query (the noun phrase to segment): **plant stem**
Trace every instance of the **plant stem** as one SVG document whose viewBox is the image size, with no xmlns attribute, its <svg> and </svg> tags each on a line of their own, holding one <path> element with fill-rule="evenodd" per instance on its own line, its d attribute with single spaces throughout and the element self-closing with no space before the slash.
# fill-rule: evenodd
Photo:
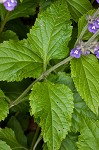
<svg viewBox="0 0 99 150">
<path fill-rule="evenodd" d="M 41 141 L 42 137 L 41 135 L 40 135 L 37 140 L 32 150 L 36 150 L 36 148 L 39 142 Z"/>
<path fill-rule="evenodd" d="M 88 27 L 88 22 L 87 24 L 83 29 L 80 35 L 77 40 L 76 39 L 75 46 L 76 46 L 82 38 L 86 31 Z"/>
<path fill-rule="evenodd" d="M 4 19 L 1 24 L 0 33 L 3 31 L 4 27 L 8 20 L 9 12 L 9 10 L 6 14 Z"/>
<path fill-rule="evenodd" d="M 38 78 L 31 84 L 30 84 L 26 90 L 14 101 L 11 103 L 10 104 L 9 108 L 10 108 L 18 104 L 22 101 L 22 99 L 31 89 L 33 85 L 37 82 L 41 81 L 43 79 L 53 71 L 59 67 L 65 64 L 71 60 L 72 58 L 70 55 L 69 57 L 60 62 L 52 67 L 48 70 L 46 72 L 42 73 L 42 75 Z"/>
<path fill-rule="evenodd" d="M 40 127 L 38 126 L 35 133 L 31 146 L 30 150 L 33 150 L 33 148 L 36 142 L 40 129 Z"/>
<path fill-rule="evenodd" d="M 95 13 L 94 13 L 92 17 L 95 19 L 98 14 L 99 16 L 99 7 Z"/>
<path fill-rule="evenodd" d="M 85 46 L 88 46 L 92 41 L 93 43 L 93 41 L 99 34 L 99 28 L 98 31 L 94 34 L 93 35 L 85 44 Z"/>
</svg>

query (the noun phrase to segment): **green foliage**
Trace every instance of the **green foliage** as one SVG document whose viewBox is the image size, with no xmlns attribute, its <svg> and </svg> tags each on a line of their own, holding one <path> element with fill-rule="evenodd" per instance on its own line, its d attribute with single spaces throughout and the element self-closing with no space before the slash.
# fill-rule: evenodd
<svg viewBox="0 0 99 150">
<path fill-rule="evenodd" d="M 76 143 L 78 139 L 78 135 L 76 134 L 72 134 L 70 132 L 62 142 L 60 150 L 77 150 L 77 146 Z"/>
<path fill-rule="evenodd" d="M 95 10 L 98 6 L 96 2 L 85 0 L 18 0 L 18 4 L 13 11 L 7 11 L 4 6 L 0 3 L 0 90 L 0 150 L 43 150 L 95 150 L 99 150 L 99 137 L 98 139 L 99 131 L 99 62 L 94 53 L 93 41 L 95 40 L 98 46 L 99 42 L 98 40 L 99 30 L 95 34 L 91 33 L 87 30 L 88 26 L 88 15 L 96 17 L 99 16 L 99 9 Z M 81 40 L 83 44 L 81 49 L 87 47 L 85 44 L 92 46 L 91 52 L 92 54 L 76 59 L 69 56 L 70 50 L 75 46 L 75 47 L 80 45 Z M 92 17 L 90 21 L 94 21 Z"/>
<path fill-rule="evenodd" d="M 73 19 L 76 21 L 78 21 L 78 20 L 83 14 L 87 13 L 88 10 L 92 9 L 91 2 L 90 4 L 89 0 L 79 0 L 81 1 L 77 0 L 66 0 L 68 5 L 68 7 L 70 11 L 72 18 Z"/>
<path fill-rule="evenodd" d="M 41 70 L 42 63 L 41 59 L 32 51 L 29 45 L 23 45 L 23 43 L 21 43 L 13 41 L 8 41 L 10 42 L 4 42 L 4 43 L 0 45 L 0 80 L 14 81 L 16 80 L 18 81 L 24 79 L 22 78 L 39 76 L 41 72 L 42 68 Z"/>
<path fill-rule="evenodd" d="M 34 28 L 33 26 L 31 31 L 30 29 L 30 34 L 28 34 L 28 41 L 33 51 L 41 58 L 42 58 L 43 62 L 43 68 L 45 72 L 46 67 L 49 62 L 49 60 L 54 59 L 60 59 L 66 57 L 67 53 L 68 55 L 68 50 L 67 45 L 70 39 L 71 34 L 72 30 L 72 27 L 69 25 L 71 24 L 70 20 L 70 16 L 65 0 L 60 0 L 50 6 L 48 9 L 40 14 L 35 23 Z"/>
<path fill-rule="evenodd" d="M 0 35 L 0 43 L 4 42 L 2 41 L 7 41 L 11 39 L 17 41 L 18 41 L 18 37 L 17 37 L 16 33 L 12 32 L 14 31 L 8 30 L 6 32 L 2 32 Z"/>
<path fill-rule="evenodd" d="M 97 120 L 98 118 L 89 108 L 84 101 L 76 91 L 74 94 L 74 107 L 75 105 L 72 119 L 72 125 L 71 130 L 75 132 L 79 131 L 78 132 L 80 131 L 80 129 L 82 123 L 81 118 L 82 114 L 85 115 L 90 118 Z"/>
<path fill-rule="evenodd" d="M 81 127 L 80 132 L 81 135 L 79 136 L 77 144 L 79 150 L 95 150 L 93 149 L 98 150 L 99 148 L 99 120 L 96 121 L 83 116 L 82 117 L 82 123 Z"/>
<path fill-rule="evenodd" d="M 9 112 L 8 101 L 7 103 L 6 98 L 2 90 L 0 90 L 0 121 L 5 119 L 7 116 Z"/>
<path fill-rule="evenodd" d="M 81 32 L 86 25 L 87 25 L 88 21 L 87 22 L 88 16 L 92 16 L 95 11 L 96 10 L 91 10 L 86 13 L 88 14 L 85 14 L 79 19 L 78 24 L 78 38 L 79 36 L 81 33 Z M 83 40 L 87 40 L 94 34 L 92 33 L 87 30 L 82 38 Z"/>
<path fill-rule="evenodd" d="M 13 130 L 15 134 L 17 140 L 20 144 L 21 145 L 25 147 L 27 147 L 27 140 L 26 136 L 25 136 L 21 126 L 19 122 L 16 118 L 17 117 L 12 116 L 10 120 L 8 122 L 7 126 Z"/>
<path fill-rule="evenodd" d="M 30 95 L 30 104 L 32 113 L 36 118 L 40 118 L 40 122 L 39 125 L 40 125 L 42 129 L 42 133 L 45 143 L 47 142 L 48 149 L 50 150 L 55 149 L 59 149 L 62 139 L 64 139 L 69 130 L 70 130 L 71 120 L 73 109 L 73 95 L 71 91 L 67 86 L 59 84 L 55 84 L 48 82 L 45 82 L 41 83 L 36 83 L 33 87 L 32 92 Z"/>
<path fill-rule="evenodd" d="M 17 18 L 26 16 L 27 18 L 28 16 L 29 15 L 34 15 L 36 11 L 36 8 L 38 4 L 38 0 L 36 1 L 37 0 L 30 1 L 32 0 L 25 0 L 22 2 L 18 2 L 18 6 L 16 7 L 14 11 L 12 11 L 8 14 L 8 18 L 7 21 Z M 1 13 L 0 14 L 2 17 L 3 20 L 7 12 L 6 8 L 5 10 L 3 6 L 1 6 Z"/>
<path fill-rule="evenodd" d="M 10 146 L 7 145 L 6 142 L 0 140 L 0 149 L 3 150 L 11 150 Z"/>
<path fill-rule="evenodd" d="M 84 57 L 86 56 L 84 56 L 79 59 L 75 59 L 71 60 L 71 71 L 72 77 L 74 81 L 76 87 L 78 91 L 86 103 L 89 108 L 96 114 L 98 114 L 99 100 L 98 102 L 99 96 L 99 67 L 98 60 L 94 57 L 96 56 L 91 55 L 89 56 Z"/>
<path fill-rule="evenodd" d="M 63 84 L 67 86 L 73 91 L 75 91 L 75 89 L 73 81 L 69 74 L 67 74 L 64 72 L 58 72 L 57 75 L 52 75 L 54 74 L 49 75 L 48 80 L 50 80 L 52 82 L 60 84 Z"/>
<path fill-rule="evenodd" d="M 55 58 L 60 59 L 65 57 L 68 52 L 68 49 L 66 52 L 66 48 L 68 43 L 70 39 L 71 34 L 70 17 L 68 9 L 66 4 L 64 4 L 64 0 L 61 2 L 59 1 L 46 10 L 46 11 L 39 15 L 39 17 L 36 21 L 35 25 L 34 26 L 28 35 L 28 39 L 21 42 L 17 42 L 17 43 L 13 41 L 5 42 L 0 45 L 1 52 L 0 50 L 0 80 L 15 81 L 19 81 L 27 77 L 38 77 L 41 73 L 43 68 L 43 70 L 45 70 L 47 65 L 49 62 L 49 60 Z"/>
<path fill-rule="evenodd" d="M 2 140 L 6 142 L 8 146 L 9 145 L 12 149 L 20 150 L 18 149 L 22 150 L 25 148 L 22 148 L 22 147 L 17 141 L 14 133 L 12 129 L 6 128 L 4 129 L 0 129 L 0 140 Z"/>
</svg>

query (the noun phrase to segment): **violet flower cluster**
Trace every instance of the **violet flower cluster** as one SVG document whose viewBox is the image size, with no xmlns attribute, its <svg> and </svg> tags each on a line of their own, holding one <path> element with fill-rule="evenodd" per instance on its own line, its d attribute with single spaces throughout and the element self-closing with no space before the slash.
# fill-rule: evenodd
<svg viewBox="0 0 99 150">
<path fill-rule="evenodd" d="M 98 59 L 99 59 L 99 42 L 95 41 L 94 41 L 91 43 L 87 46 L 86 47 L 86 42 L 81 42 L 78 46 L 77 44 L 76 48 L 73 48 L 70 53 L 70 57 L 71 56 L 75 58 L 80 58 L 82 54 L 83 55 L 89 55 L 91 53 L 95 54 Z"/>
<path fill-rule="evenodd" d="M 93 33 L 96 33 L 99 28 L 99 17 L 94 20 L 90 22 L 92 23 L 89 22 L 88 26 L 88 30 Z"/>
<path fill-rule="evenodd" d="M 96 40 L 94 40 L 94 41 L 89 44 L 89 45 L 85 43 L 87 42 L 80 41 L 79 45 L 78 45 L 74 48 L 71 50 L 70 55 L 72 57 L 76 58 L 80 58 L 82 54 L 83 55 L 87 55 L 91 53 L 95 54 L 98 59 L 99 59 L 99 42 Z M 88 30 L 93 33 L 95 34 L 99 29 L 99 16 L 95 18 L 94 18 L 90 16 L 89 17 L 90 20 L 88 20 Z M 99 3 L 99 0 L 96 1 Z"/>
<path fill-rule="evenodd" d="M 2 2 L 6 10 L 10 11 L 14 10 L 17 5 L 17 0 L 2 0 L 1 4 Z"/>
</svg>

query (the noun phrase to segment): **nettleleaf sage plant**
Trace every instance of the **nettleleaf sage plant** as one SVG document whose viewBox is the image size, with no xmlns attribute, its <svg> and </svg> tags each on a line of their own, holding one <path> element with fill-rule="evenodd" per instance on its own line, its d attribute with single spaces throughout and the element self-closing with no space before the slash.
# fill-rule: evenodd
<svg viewBox="0 0 99 150">
<path fill-rule="evenodd" d="M 1 123 L 0 134 L 0 148 L 6 150 L 16 149 L 29 150 L 78 150 L 99 150 L 99 116 L 98 112 L 99 106 L 99 15 L 98 0 L 94 1 L 84 0 L 79 1 L 57 0 L 53 1 L 49 0 L 46 1 L 38 0 L 33 1 L 29 0 L 18 1 L 14 0 L 1 1 L 0 8 L 1 25 L 0 30 L 0 107 L 0 119 Z"/>
</svg>

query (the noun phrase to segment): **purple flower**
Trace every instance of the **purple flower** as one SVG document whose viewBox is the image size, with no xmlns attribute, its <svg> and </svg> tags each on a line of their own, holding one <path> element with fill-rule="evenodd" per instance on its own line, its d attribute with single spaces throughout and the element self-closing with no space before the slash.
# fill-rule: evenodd
<svg viewBox="0 0 99 150">
<path fill-rule="evenodd" d="M 97 1 L 98 4 L 99 2 L 99 0 L 95 0 Z"/>
<path fill-rule="evenodd" d="M 82 49 L 80 49 L 76 47 L 77 48 L 72 49 L 70 53 L 70 56 L 77 58 L 80 58 L 82 53 L 81 50 Z"/>
<path fill-rule="evenodd" d="M 94 49 L 94 53 L 99 60 L 99 45 L 95 48 Z"/>
<path fill-rule="evenodd" d="M 88 30 L 93 33 L 96 33 L 98 29 L 95 25 L 95 22 L 91 23 L 89 23 L 88 26 Z"/>
<path fill-rule="evenodd" d="M 4 3 L 4 8 L 5 6 L 6 10 L 10 11 L 14 10 L 14 9 L 17 5 L 17 0 L 6 0 Z"/>
<path fill-rule="evenodd" d="M 99 50 L 95 51 L 94 53 L 99 60 Z"/>
<path fill-rule="evenodd" d="M 97 18 L 94 22 L 95 27 L 99 29 L 99 18 Z"/>
<path fill-rule="evenodd" d="M 90 53 L 90 51 L 88 50 L 84 51 L 86 52 L 82 52 L 82 55 L 89 55 Z"/>
</svg>

